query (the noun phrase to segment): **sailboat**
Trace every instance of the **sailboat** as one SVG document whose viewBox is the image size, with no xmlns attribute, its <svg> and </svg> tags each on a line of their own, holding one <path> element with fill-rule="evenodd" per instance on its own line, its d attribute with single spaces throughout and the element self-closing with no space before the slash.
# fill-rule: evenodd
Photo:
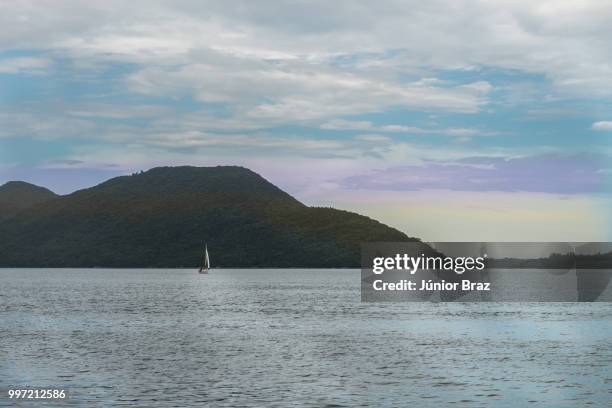
<svg viewBox="0 0 612 408">
<path fill-rule="evenodd" d="M 208 274 L 210 267 L 210 263 L 209 256 L 207 248 L 207 246 L 205 243 L 204 263 L 199 269 L 199 274 Z"/>
</svg>

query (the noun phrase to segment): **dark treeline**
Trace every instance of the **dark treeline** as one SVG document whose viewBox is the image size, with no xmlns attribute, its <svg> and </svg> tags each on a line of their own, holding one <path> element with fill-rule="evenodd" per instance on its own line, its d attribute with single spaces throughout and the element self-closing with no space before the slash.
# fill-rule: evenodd
<svg viewBox="0 0 612 408">
<path fill-rule="evenodd" d="M 546 257 L 531 259 L 508 258 L 498 259 L 488 259 L 486 263 L 488 268 L 526 269 L 571 269 L 575 268 L 582 269 L 605 269 L 612 268 L 612 252 L 600 253 L 587 255 L 583 254 L 576 255 L 572 253 L 562 254 L 554 253 Z"/>
</svg>

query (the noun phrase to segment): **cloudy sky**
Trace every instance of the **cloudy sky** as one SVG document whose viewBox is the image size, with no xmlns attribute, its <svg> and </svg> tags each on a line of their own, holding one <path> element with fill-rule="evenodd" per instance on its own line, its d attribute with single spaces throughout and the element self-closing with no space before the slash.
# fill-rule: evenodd
<svg viewBox="0 0 612 408">
<path fill-rule="evenodd" d="M 610 240 L 612 236 L 611 203 L 612 135 L 612 3 L 593 1 L 303 1 L 0 1 L 0 183 L 15 179 L 30 181 L 64 194 L 97 183 L 110 177 L 160 165 L 202 165 L 235 164 L 248 166 L 306 203 L 356 210 L 428 240 Z"/>
</svg>

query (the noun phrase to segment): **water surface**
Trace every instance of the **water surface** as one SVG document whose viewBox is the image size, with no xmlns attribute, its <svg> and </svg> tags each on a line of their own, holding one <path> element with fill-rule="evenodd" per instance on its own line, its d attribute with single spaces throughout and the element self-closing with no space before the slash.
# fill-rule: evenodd
<svg viewBox="0 0 612 408">
<path fill-rule="evenodd" d="M 19 402 L 23 406 L 65 405 L 95 407 L 127 406 L 156 407 L 229 406 L 302 407 L 347 406 L 403 407 L 407 406 L 438 407 L 447 403 L 457 407 L 522 406 L 546 407 L 605 406 L 612 403 L 612 303 L 360 303 L 360 270 L 215 270 L 209 275 L 199 275 L 192 270 L 0 269 L 0 406 L 11 406 L 5 390 L 18 386 L 68 388 L 71 397 L 66 403 Z"/>
</svg>

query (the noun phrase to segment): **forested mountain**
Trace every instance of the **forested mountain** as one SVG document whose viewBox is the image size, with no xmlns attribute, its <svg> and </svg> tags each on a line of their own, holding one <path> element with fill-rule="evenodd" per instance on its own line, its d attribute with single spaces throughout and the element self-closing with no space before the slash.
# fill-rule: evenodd
<svg viewBox="0 0 612 408">
<path fill-rule="evenodd" d="M 213 266 L 222 267 L 358 267 L 360 263 L 360 243 L 370 241 L 414 241 L 403 233 L 364 216 L 336 209 L 308 207 L 249 169 L 234 166 L 200 167 L 158 167 L 138 174 L 114 178 L 96 186 L 59 197 L 45 189 L 29 185 L 30 194 L 18 193 L 28 197 L 29 205 L 15 206 L 0 219 L 0 266 L 7 267 L 195 267 L 201 263 L 204 241 L 208 244 Z M 0 203 L 20 202 L 15 185 L 0 186 Z"/>
<path fill-rule="evenodd" d="M 22 210 L 38 204 L 58 197 L 56 194 L 45 188 L 21 181 L 10 181 L 0 187 L 0 219 L 7 218 Z"/>
</svg>

